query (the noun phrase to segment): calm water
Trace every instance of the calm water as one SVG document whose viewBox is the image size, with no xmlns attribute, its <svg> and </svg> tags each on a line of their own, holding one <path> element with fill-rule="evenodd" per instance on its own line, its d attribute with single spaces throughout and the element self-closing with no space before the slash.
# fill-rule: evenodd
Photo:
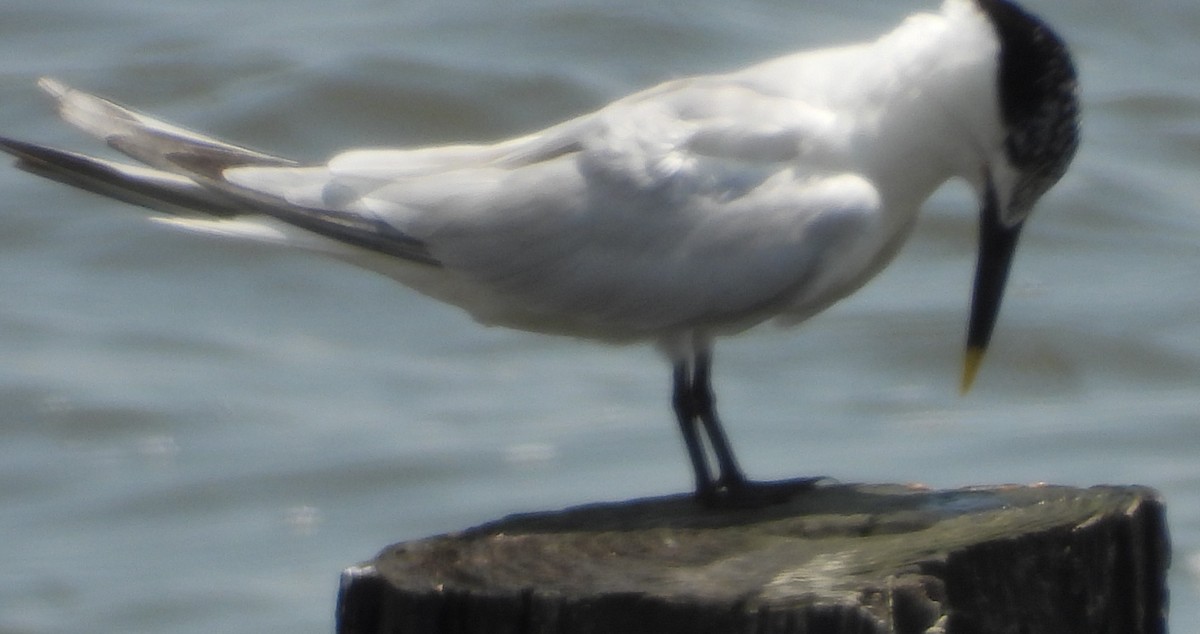
<svg viewBox="0 0 1200 634">
<path fill-rule="evenodd" d="M 171 233 L 131 209 L 2 168 L 0 175 L 0 629 L 4 634 L 64 632 L 329 632 L 338 572 L 392 542 L 460 528 L 509 513 L 685 490 L 689 473 L 666 403 L 667 369 L 648 348 L 615 349 L 478 327 L 465 317 L 369 274 L 315 258 Z M 964 186 L 949 187 L 932 200 L 913 240 L 894 266 L 864 291 L 795 331 L 764 329 L 718 348 L 718 393 L 741 459 L 757 478 L 826 473 L 844 480 L 920 482 L 941 488 L 990 482 L 1135 483 L 1157 487 L 1167 499 L 1176 550 L 1172 578 L 1174 632 L 1200 632 L 1200 215 L 1200 5 L 1193 0 L 1060 2 L 1034 3 L 1073 44 L 1081 67 L 1086 109 L 1085 143 L 1070 175 L 1043 203 L 1027 231 L 991 356 L 969 398 L 955 394 L 973 254 L 974 208 Z M 87 143 L 55 120 L 33 80 L 49 74 L 189 125 L 299 158 L 318 159 L 348 145 L 437 143 L 506 137 L 578 114 L 633 90 L 678 75 L 727 69 L 787 51 L 876 34 L 930 2 L 549 0 L 519 4 L 476 1 L 8 0 L 0 6 L 0 132 L 76 147 Z"/>
</svg>

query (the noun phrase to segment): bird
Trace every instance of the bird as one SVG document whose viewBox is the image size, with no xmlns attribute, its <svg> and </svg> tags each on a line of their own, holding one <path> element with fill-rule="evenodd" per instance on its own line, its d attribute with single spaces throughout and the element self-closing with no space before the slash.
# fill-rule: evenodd
<svg viewBox="0 0 1200 634">
<path fill-rule="evenodd" d="M 182 230 L 307 250 L 379 272 L 420 293 L 460 308 L 482 324 L 615 344 L 650 344 L 660 349 L 672 369 L 671 403 L 695 477 L 694 499 L 711 508 L 757 506 L 778 501 L 770 483 L 746 478 L 717 414 L 711 381 L 714 342 L 767 322 L 796 325 L 857 290 L 889 263 L 906 240 L 923 203 L 944 183 L 957 178 L 968 182 L 979 201 L 978 249 L 960 390 L 969 390 L 991 339 L 1019 235 L 1037 201 L 1065 174 L 1080 142 L 1079 80 L 1067 44 L 1047 23 L 1011 0 L 945 0 L 939 9 L 916 13 L 874 40 L 791 53 L 728 72 L 677 78 L 621 98 L 584 115 L 512 139 L 476 144 L 343 150 L 323 162 L 300 162 L 194 132 L 46 77 L 39 81 L 64 119 L 135 162 L 98 157 L 6 137 L 0 143 L 24 171 L 159 212 L 150 217 Z"/>
</svg>

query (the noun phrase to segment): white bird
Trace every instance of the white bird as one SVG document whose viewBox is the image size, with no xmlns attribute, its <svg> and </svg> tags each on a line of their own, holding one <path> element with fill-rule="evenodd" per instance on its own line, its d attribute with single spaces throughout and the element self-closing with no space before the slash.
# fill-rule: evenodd
<svg viewBox="0 0 1200 634">
<path fill-rule="evenodd" d="M 856 290 L 888 263 L 911 231 L 919 207 L 945 181 L 960 176 L 973 186 L 981 202 L 979 248 L 962 389 L 969 388 L 992 332 L 1019 231 L 1037 200 L 1064 174 L 1079 142 L 1076 72 L 1065 44 L 1047 25 L 1009 0 L 947 0 L 938 13 L 916 14 L 876 41 L 785 56 L 735 72 L 669 81 L 539 132 L 493 144 L 346 151 L 321 164 L 305 165 L 184 130 L 50 79 L 40 80 L 64 119 L 145 165 L 137 166 L 3 138 L 0 144 L 26 171 L 173 215 L 158 219 L 183 229 L 308 249 L 376 270 L 426 295 L 460 307 L 481 323 L 617 343 L 654 342 L 673 366 L 673 404 L 694 471 L 698 500 L 709 505 L 762 504 L 771 488 L 744 478 L 717 418 L 710 382 L 712 342 L 769 320 L 798 323 Z"/>
</svg>

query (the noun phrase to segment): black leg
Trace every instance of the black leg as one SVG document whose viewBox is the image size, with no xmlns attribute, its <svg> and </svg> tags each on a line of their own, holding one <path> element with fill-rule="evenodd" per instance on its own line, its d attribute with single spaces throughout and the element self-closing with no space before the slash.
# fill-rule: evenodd
<svg viewBox="0 0 1200 634">
<path fill-rule="evenodd" d="M 798 491 L 809 489 L 822 479 L 770 482 L 749 482 L 737 464 L 730 444 L 716 413 L 715 399 L 711 385 L 711 355 L 706 350 L 696 354 L 692 360 L 677 362 L 673 369 L 673 404 L 696 479 L 696 498 L 701 504 L 711 507 L 757 508 L 787 501 Z"/>
<path fill-rule="evenodd" d="M 673 404 L 695 476 L 697 499 L 708 505 L 719 505 L 723 499 L 737 497 L 747 484 L 734 456 L 726 435 L 715 412 L 715 400 L 711 386 L 711 355 L 705 351 L 696 355 L 691 363 L 679 362 L 673 368 Z M 710 455 L 715 461 L 715 465 L 710 464 Z"/>
<path fill-rule="evenodd" d="M 714 482 L 709 467 L 704 446 L 699 436 L 696 403 L 693 396 L 691 371 L 686 363 L 680 362 L 675 365 L 673 372 L 673 403 L 678 422 L 695 475 L 697 497 L 704 499 L 711 497 L 714 493 Z"/>
<path fill-rule="evenodd" d="M 715 406 L 715 398 L 711 386 L 711 355 L 706 351 L 697 354 L 691 384 L 693 401 L 696 405 L 698 417 L 704 428 L 709 444 L 716 458 L 719 471 L 719 475 L 715 483 L 716 487 L 727 494 L 746 487 L 746 480 L 736 461 L 730 444 L 716 413 Z"/>
</svg>

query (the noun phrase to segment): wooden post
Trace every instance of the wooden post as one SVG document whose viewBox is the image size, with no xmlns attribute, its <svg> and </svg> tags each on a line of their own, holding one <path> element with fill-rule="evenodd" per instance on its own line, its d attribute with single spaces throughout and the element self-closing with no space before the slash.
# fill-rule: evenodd
<svg viewBox="0 0 1200 634">
<path fill-rule="evenodd" d="M 338 634 L 639 634 L 810 634 L 1165 633 L 1169 545 L 1162 504 L 1156 492 L 1141 487 L 995 487 L 934 491 L 894 485 L 825 485 L 799 493 L 789 503 L 758 510 L 708 511 L 682 496 L 593 505 L 556 512 L 515 516 L 465 531 L 391 546 L 370 562 L 345 571 L 336 615 Z"/>
</svg>

